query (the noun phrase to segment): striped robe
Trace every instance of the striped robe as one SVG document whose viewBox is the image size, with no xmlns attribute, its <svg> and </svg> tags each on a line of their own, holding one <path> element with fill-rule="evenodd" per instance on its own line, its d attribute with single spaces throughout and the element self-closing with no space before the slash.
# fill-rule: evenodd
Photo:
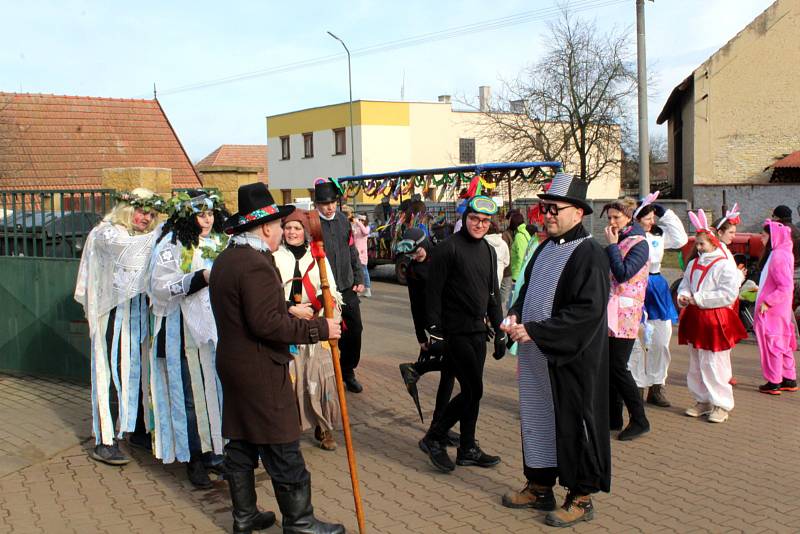
<svg viewBox="0 0 800 534">
<path fill-rule="evenodd" d="M 519 352 L 520 411 L 525 465 L 534 468 L 557 467 L 560 484 L 566 487 L 610 491 L 610 450 L 608 418 L 608 381 L 607 306 L 609 291 L 609 269 L 607 256 L 601 247 L 580 224 L 560 237 L 547 239 L 539 246 L 527 267 L 519 297 L 510 310 L 525 326 L 533 342 L 521 344 Z"/>
</svg>

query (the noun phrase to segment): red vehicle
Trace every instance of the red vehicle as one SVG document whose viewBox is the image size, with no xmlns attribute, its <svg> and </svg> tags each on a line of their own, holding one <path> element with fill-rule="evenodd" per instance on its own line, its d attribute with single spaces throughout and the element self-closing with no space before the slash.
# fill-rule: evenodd
<svg viewBox="0 0 800 534">
<path fill-rule="evenodd" d="M 760 274 L 758 264 L 764 249 L 760 234 L 754 233 L 737 233 L 733 241 L 728 247 L 738 265 L 744 265 L 747 271 L 747 278 L 758 282 Z M 695 248 L 695 236 L 690 236 L 689 241 L 680 251 L 679 259 L 681 267 L 685 269 L 694 254 Z M 740 303 L 740 317 L 748 330 L 752 332 L 752 303 Z M 677 291 L 682 279 L 677 279 L 671 286 L 673 301 L 677 310 Z"/>
<path fill-rule="evenodd" d="M 737 259 L 737 264 L 744 264 L 748 271 L 748 278 L 752 278 L 752 276 L 757 270 L 757 266 L 764 249 L 764 246 L 761 241 L 760 234 L 754 233 L 737 233 L 733 241 L 728 247 L 731 252 Z M 694 236 L 690 236 L 689 241 L 682 248 L 680 252 L 681 267 L 685 269 L 689 262 L 695 250 L 695 240 Z"/>
</svg>

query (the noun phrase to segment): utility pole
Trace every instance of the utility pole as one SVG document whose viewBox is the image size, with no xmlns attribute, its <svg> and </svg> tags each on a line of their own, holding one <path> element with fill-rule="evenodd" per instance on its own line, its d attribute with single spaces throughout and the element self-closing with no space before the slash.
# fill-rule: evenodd
<svg viewBox="0 0 800 534">
<path fill-rule="evenodd" d="M 348 71 L 349 101 L 350 138 L 351 154 L 351 176 L 355 176 L 355 152 L 354 135 L 353 112 L 352 84 L 351 65 L 351 58 L 349 50 L 344 41 L 330 31 L 326 31 L 330 36 L 341 43 L 345 50 L 347 55 Z M 356 210 L 356 195 L 354 195 L 352 201 L 354 215 Z"/>
<path fill-rule="evenodd" d="M 637 30 L 638 101 L 639 171 L 639 196 L 643 198 L 650 193 L 648 117 L 647 104 L 647 75 L 645 29 L 645 23 L 644 0 L 636 0 Z"/>
<path fill-rule="evenodd" d="M 351 154 L 351 175 L 355 177 L 355 154 L 353 120 L 353 110 L 352 87 L 351 64 L 350 52 L 344 41 L 328 30 L 327 32 L 330 36 L 341 43 L 345 50 L 347 55 L 348 65 L 349 104 L 350 124 Z"/>
</svg>

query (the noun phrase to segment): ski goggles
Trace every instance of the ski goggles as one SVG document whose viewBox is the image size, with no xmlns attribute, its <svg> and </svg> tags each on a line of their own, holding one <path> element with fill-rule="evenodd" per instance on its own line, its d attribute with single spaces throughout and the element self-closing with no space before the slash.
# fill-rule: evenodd
<svg viewBox="0 0 800 534">
<path fill-rule="evenodd" d="M 489 197 L 483 195 L 479 195 L 472 198 L 468 203 L 468 208 L 473 212 L 491 216 L 496 214 L 498 210 L 497 204 Z"/>
<path fill-rule="evenodd" d="M 404 239 L 398 242 L 395 246 L 395 252 L 398 254 L 412 254 L 418 249 L 420 245 L 424 240 L 426 236 L 422 236 L 422 237 L 416 240 L 408 239 Z"/>
</svg>

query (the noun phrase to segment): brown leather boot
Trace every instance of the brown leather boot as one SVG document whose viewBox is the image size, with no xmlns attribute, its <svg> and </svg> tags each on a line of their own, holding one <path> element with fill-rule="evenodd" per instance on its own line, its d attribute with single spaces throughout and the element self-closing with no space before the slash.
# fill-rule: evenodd
<svg viewBox="0 0 800 534">
<path fill-rule="evenodd" d="M 661 385 L 652 385 L 649 389 L 646 401 L 647 403 L 661 407 L 669 407 L 672 405 L 668 400 L 665 395 L 665 386 Z"/>
<path fill-rule="evenodd" d="M 320 442 L 320 446 L 323 450 L 332 451 L 336 450 L 337 444 L 335 440 L 331 431 L 323 430 L 318 425 L 315 429 L 315 438 Z"/>
<path fill-rule="evenodd" d="M 593 519 L 593 507 L 590 495 L 576 495 L 571 492 L 567 496 L 563 506 L 557 510 L 549 512 L 545 518 L 546 525 L 557 527 L 567 527 L 582 521 L 589 521 Z"/>
<path fill-rule="evenodd" d="M 519 492 L 511 491 L 503 495 L 502 500 L 502 505 L 509 508 L 530 508 L 547 511 L 553 511 L 556 507 L 555 500 L 552 487 L 537 485 L 529 481 Z"/>
</svg>

